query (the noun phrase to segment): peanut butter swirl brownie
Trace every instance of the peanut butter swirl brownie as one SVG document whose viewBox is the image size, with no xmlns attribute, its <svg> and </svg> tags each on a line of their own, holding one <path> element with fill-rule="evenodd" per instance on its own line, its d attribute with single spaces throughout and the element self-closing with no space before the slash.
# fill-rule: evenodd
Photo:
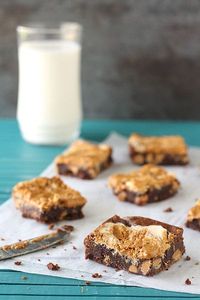
<svg viewBox="0 0 200 300">
<path fill-rule="evenodd" d="M 181 136 L 162 136 L 158 137 L 152 136 L 142 136 L 138 134 L 132 134 L 129 139 L 128 143 L 129 147 L 130 156 L 133 162 L 140 165 L 147 163 L 150 163 L 164 165 L 185 165 L 189 162 L 187 146 L 184 140 Z"/>
<path fill-rule="evenodd" d="M 16 206 L 22 213 L 23 217 L 35 219 L 38 221 L 48 223 L 56 222 L 61 220 L 65 220 L 78 219 L 83 217 L 82 208 L 86 204 L 86 199 L 77 191 L 64 184 L 60 178 L 56 177 L 49 178 L 43 177 L 39 177 L 31 180 L 18 183 L 13 189 L 12 195 Z"/>
<path fill-rule="evenodd" d="M 147 218 L 141 217 L 130 217 L 122 218 L 118 216 L 113 216 L 97 228 L 84 239 L 85 249 L 85 253 L 86 259 L 90 259 L 102 264 L 112 267 L 119 270 L 125 270 L 135 274 L 150 276 L 169 268 L 174 263 L 180 259 L 185 251 L 183 240 L 183 229 L 171 225 Z"/>
<path fill-rule="evenodd" d="M 200 198 L 195 204 L 189 211 L 187 217 L 186 226 L 190 228 L 195 230 L 200 231 Z"/>
<path fill-rule="evenodd" d="M 58 174 L 63 175 L 69 175 L 81 178 L 82 179 L 92 179 L 96 177 L 101 171 L 107 168 L 111 165 L 112 161 L 112 148 L 107 145 L 103 144 L 96 145 L 82 140 L 79 140 L 72 144 L 72 146 L 65 153 L 58 156 L 55 161 L 56 166 Z"/>
<path fill-rule="evenodd" d="M 112 175 L 109 179 L 108 184 L 112 189 L 114 194 L 122 201 L 126 201 L 140 205 L 144 205 L 148 203 L 164 200 L 176 194 L 180 186 L 180 184 L 176 177 L 168 172 L 162 168 L 151 164 L 147 164 L 139 169 L 130 173 L 118 174 Z"/>
</svg>

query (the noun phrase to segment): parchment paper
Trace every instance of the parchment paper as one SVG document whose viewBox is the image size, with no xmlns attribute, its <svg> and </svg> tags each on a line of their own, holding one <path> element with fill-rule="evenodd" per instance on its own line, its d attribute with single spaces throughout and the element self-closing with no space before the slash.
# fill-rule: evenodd
<svg viewBox="0 0 200 300">
<path fill-rule="evenodd" d="M 187 212 L 190 207 L 194 204 L 196 199 L 200 197 L 200 148 L 190 148 L 190 152 L 191 164 L 185 167 L 167 167 L 168 170 L 176 174 L 181 183 L 181 188 L 177 195 L 167 200 L 141 207 L 128 203 L 121 202 L 115 197 L 107 186 L 107 180 L 108 176 L 116 172 L 124 172 L 139 168 L 131 164 L 128 154 L 127 145 L 127 139 L 117 134 L 113 133 L 105 142 L 114 147 L 114 163 L 112 167 L 102 173 L 94 180 L 81 180 L 76 178 L 62 177 L 64 181 L 72 187 L 78 190 L 86 197 L 88 201 L 83 210 L 85 217 L 80 220 L 64 222 L 74 226 L 75 230 L 72 234 L 69 242 L 59 246 L 13 259 L 0 262 L 0 269 L 9 269 L 23 271 L 31 273 L 41 274 L 92 281 L 97 281 L 115 284 L 156 288 L 164 290 L 194 293 L 200 293 L 200 260 L 200 233 L 190 229 L 187 229 L 184 225 Z M 185 261 L 184 258 L 170 267 L 168 271 L 164 271 L 153 277 L 146 277 L 130 274 L 124 271 L 117 272 L 113 269 L 85 259 L 83 241 L 85 236 L 105 220 L 115 214 L 123 216 L 141 215 L 184 227 L 184 234 L 186 250 L 186 254 L 191 257 L 191 261 Z M 49 232 L 48 226 L 29 219 L 22 218 L 20 212 L 15 207 L 11 198 L 0 207 L 0 245 L 18 241 L 18 239 L 25 239 Z M 59 271 L 52 271 L 48 270 L 47 265 L 49 262 L 58 263 L 61 268 Z M 55 173 L 53 163 L 41 175 L 52 177 Z M 93 279 L 92 274 L 97 272 L 101 274 L 102 278 Z M 172 206 L 173 212 L 167 213 L 162 210 Z M 191 286 L 185 285 L 185 281 L 188 277 L 192 282 Z M 23 263 L 19 267 L 14 264 L 18 259 Z"/>
</svg>

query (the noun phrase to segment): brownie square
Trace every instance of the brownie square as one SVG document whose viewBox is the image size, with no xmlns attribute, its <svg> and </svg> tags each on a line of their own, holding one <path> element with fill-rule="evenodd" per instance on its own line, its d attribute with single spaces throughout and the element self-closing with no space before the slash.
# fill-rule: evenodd
<svg viewBox="0 0 200 300">
<path fill-rule="evenodd" d="M 110 166 L 112 162 L 112 148 L 107 145 L 103 144 L 96 145 L 82 140 L 78 140 L 72 144 L 68 151 L 58 156 L 55 161 L 56 166 L 58 174 L 63 175 L 68 175 L 77 177 L 83 179 L 94 179 L 102 171 Z"/>
<path fill-rule="evenodd" d="M 187 227 L 195 230 L 200 231 L 200 199 L 197 201 L 196 201 L 195 205 L 190 209 L 187 216 L 186 225 Z"/>
<path fill-rule="evenodd" d="M 114 194 L 122 201 L 127 201 L 139 205 L 144 205 L 153 202 L 157 202 L 171 197 L 176 194 L 180 186 L 179 182 L 174 175 L 170 174 L 164 169 L 158 166 L 148 164 L 135 171 L 128 173 L 115 174 L 110 177 L 108 183 L 109 187 L 112 188 Z"/>
<path fill-rule="evenodd" d="M 82 208 L 86 204 L 86 199 L 77 191 L 64 184 L 60 178 L 56 177 L 49 178 L 43 177 L 39 177 L 31 180 L 18 183 L 13 189 L 12 195 L 16 208 L 22 212 L 22 216 L 27 218 L 31 218 L 41 222 L 49 223 L 56 222 L 61 220 L 65 220 L 78 219 L 83 217 Z"/>
<path fill-rule="evenodd" d="M 141 165 L 147 163 L 151 163 L 159 165 L 185 165 L 189 162 L 187 145 L 185 143 L 184 139 L 180 136 L 162 136 L 158 137 L 152 136 L 142 136 L 138 134 L 132 134 L 129 139 L 128 143 L 129 147 L 130 156 L 133 162 L 133 163 Z"/>
<path fill-rule="evenodd" d="M 164 270 L 169 268 L 174 263 L 180 259 L 185 251 L 183 240 L 183 229 L 181 228 L 151 219 L 138 216 L 122 218 L 115 215 L 102 224 L 86 237 L 84 241 L 85 247 L 85 257 L 94 261 L 119 270 L 125 270 L 131 273 L 148 276 L 151 276 Z"/>
</svg>

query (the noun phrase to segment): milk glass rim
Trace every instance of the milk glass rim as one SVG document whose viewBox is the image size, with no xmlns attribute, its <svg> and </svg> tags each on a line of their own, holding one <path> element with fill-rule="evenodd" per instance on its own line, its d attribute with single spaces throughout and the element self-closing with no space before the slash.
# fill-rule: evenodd
<svg viewBox="0 0 200 300">
<path fill-rule="evenodd" d="M 17 33 L 37 33 L 54 34 L 58 34 L 62 31 L 65 32 L 63 31 L 71 30 L 76 31 L 80 33 L 82 32 L 82 26 L 80 23 L 76 22 L 60 22 L 62 23 L 58 23 L 57 26 L 49 26 L 49 24 L 43 23 L 33 23 L 21 25 L 18 25 L 16 29 Z"/>
</svg>

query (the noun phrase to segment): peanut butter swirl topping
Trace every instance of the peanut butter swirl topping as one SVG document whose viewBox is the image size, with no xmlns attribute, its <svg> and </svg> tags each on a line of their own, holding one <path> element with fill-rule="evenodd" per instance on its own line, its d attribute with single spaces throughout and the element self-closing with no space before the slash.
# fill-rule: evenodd
<svg viewBox="0 0 200 300">
<path fill-rule="evenodd" d="M 146 153 L 152 152 L 150 153 L 160 154 L 164 153 L 167 154 L 180 155 L 187 156 L 187 147 L 184 140 L 181 136 L 162 136 L 158 137 L 152 136 L 142 136 L 138 134 L 132 134 L 129 139 L 129 144 L 134 147 L 135 150 L 141 153 L 148 152 Z"/>
<path fill-rule="evenodd" d="M 35 205 L 42 210 L 47 210 L 51 208 L 56 206 L 63 207 L 69 207 L 69 208 L 78 206 L 82 206 L 86 203 L 86 199 L 77 191 L 71 188 L 64 183 L 60 178 L 56 177 L 49 178 L 45 177 L 39 177 L 31 180 L 18 183 L 13 189 L 13 196 L 15 203 L 18 208 L 22 205 L 29 204 Z"/>
<path fill-rule="evenodd" d="M 177 189 L 180 185 L 178 181 L 175 176 L 167 172 L 167 171 L 160 167 L 154 165 L 148 164 L 135 171 L 125 174 L 115 174 L 110 177 L 108 183 L 111 188 L 114 188 L 116 193 L 119 191 L 124 190 L 128 190 L 139 193 L 144 193 L 150 189 L 152 188 L 157 189 L 161 189 L 163 186 L 170 185 L 174 188 Z"/>
<path fill-rule="evenodd" d="M 195 206 L 190 209 L 188 213 L 187 220 L 190 221 L 191 221 L 195 219 L 200 219 L 200 198 L 195 204 Z"/>
<path fill-rule="evenodd" d="M 153 258 L 162 257 L 165 255 L 166 250 L 170 248 L 171 242 L 175 236 L 173 234 L 168 232 L 166 229 L 159 225 L 151 225 L 147 226 L 133 225 L 129 227 L 121 223 L 113 223 L 109 222 L 101 225 L 95 230 L 93 234 L 94 240 L 97 243 L 103 244 L 119 253 L 128 257 L 132 259 L 149 259 Z"/>
</svg>

